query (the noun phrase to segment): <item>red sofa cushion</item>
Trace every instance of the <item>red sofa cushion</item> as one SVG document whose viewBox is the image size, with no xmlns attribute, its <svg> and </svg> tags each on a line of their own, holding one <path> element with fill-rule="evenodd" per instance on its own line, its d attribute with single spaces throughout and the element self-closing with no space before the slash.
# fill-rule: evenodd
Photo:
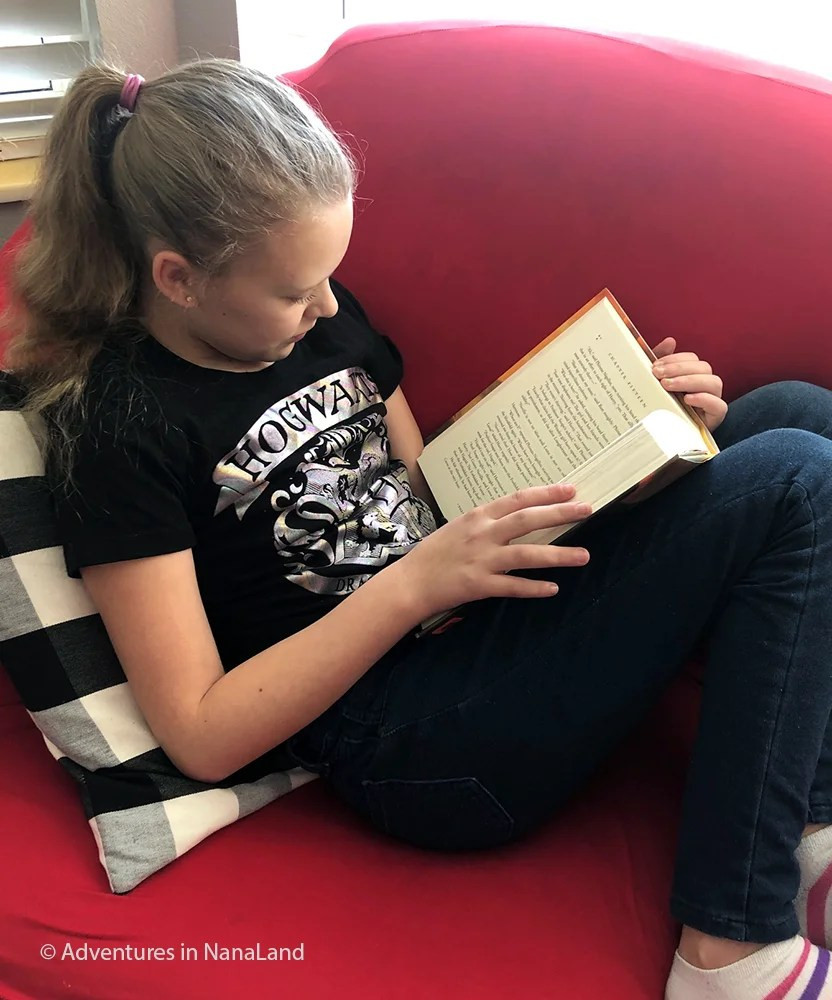
<svg viewBox="0 0 832 1000">
<path fill-rule="evenodd" d="M 832 103 L 820 84 L 778 81 L 775 72 L 675 46 L 670 53 L 638 43 L 557 29 L 491 26 L 424 29 L 411 26 L 351 32 L 298 80 L 336 126 L 355 134 L 366 156 L 354 242 L 339 276 L 355 289 L 377 324 L 396 339 L 406 358 L 405 389 L 426 433 L 603 286 L 609 286 L 651 341 L 672 333 L 714 361 L 733 393 L 782 376 L 832 383 L 832 360 L 824 340 L 829 232 L 823 212 L 832 184 Z M 241 996 L 564 997 L 659 1000 L 677 932 L 667 913 L 679 796 L 695 711 L 695 684 L 682 678 L 636 737 L 570 809 L 523 842 L 492 852 L 442 857 L 392 842 L 364 826 L 317 781 L 214 836 L 124 898 L 110 895 L 72 785 L 52 760 L 4 677 L 0 676 L 0 812 L 9 862 L 0 867 L 0 996 L 7 1000 L 79 996 L 101 1000 Z M 173 959 L 43 960 L 40 946 L 67 944 L 173 948 Z M 264 948 L 304 944 L 303 962 L 223 962 L 204 957 L 205 943 Z M 198 948 L 197 959 L 179 959 L 180 944 Z"/>
<path fill-rule="evenodd" d="M 7 862 L 0 868 L 0 996 L 5 1000 L 52 1000 L 61 996 L 100 1000 L 262 997 L 424 998 L 577 997 L 588 1000 L 659 1000 L 677 935 L 666 911 L 686 738 L 691 726 L 692 681 L 677 687 L 647 729 L 566 813 L 524 841 L 496 851 L 446 856 L 400 845 L 360 823 L 318 781 L 218 833 L 125 896 L 110 895 L 72 784 L 50 757 L 21 705 L 11 704 L 0 673 L 0 797 Z M 205 943 L 234 947 L 295 947 L 304 943 L 303 961 L 218 961 L 205 956 Z M 60 959 L 66 945 L 172 949 L 173 959 Z M 181 959 L 181 945 L 197 948 L 197 958 Z M 59 950 L 51 961 L 39 955 L 44 944 Z"/>
</svg>

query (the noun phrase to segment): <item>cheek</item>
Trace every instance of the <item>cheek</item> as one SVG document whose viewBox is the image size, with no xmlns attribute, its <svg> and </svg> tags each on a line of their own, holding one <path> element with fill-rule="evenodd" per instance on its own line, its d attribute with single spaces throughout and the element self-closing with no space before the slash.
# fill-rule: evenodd
<svg viewBox="0 0 832 1000">
<path fill-rule="evenodd" d="M 304 310 L 302 306 L 273 301 L 266 304 L 252 317 L 253 322 L 261 333 L 269 339 L 294 336 L 303 319 Z"/>
<path fill-rule="evenodd" d="M 273 298 L 260 298 L 241 296 L 226 296 L 206 304 L 209 306 L 210 324 L 218 335 L 260 339 L 269 339 L 292 336 L 300 323 L 304 312 L 303 307 L 289 304 Z"/>
</svg>

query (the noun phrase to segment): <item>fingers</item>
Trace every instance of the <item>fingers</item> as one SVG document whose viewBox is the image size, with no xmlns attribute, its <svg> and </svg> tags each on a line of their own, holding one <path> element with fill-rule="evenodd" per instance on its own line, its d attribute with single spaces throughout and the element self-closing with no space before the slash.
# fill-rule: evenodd
<svg viewBox="0 0 832 1000">
<path fill-rule="evenodd" d="M 505 544 L 532 531 L 571 523 L 582 520 L 590 515 L 591 509 L 588 505 L 569 501 L 575 496 L 575 487 L 570 484 L 552 484 L 519 490 L 482 506 L 478 511 L 497 523 L 493 538 L 499 544 Z"/>
<path fill-rule="evenodd" d="M 493 535 L 494 541 L 503 545 L 534 531 L 578 522 L 587 518 L 591 512 L 589 505 L 571 502 L 557 503 L 524 508 L 504 516 L 497 521 Z"/>
<path fill-rule="evenodd" d="M 723 384 L 720 377 L 712 374 L 689 374 L 660 379 L 662 386 L 670 392 L 681 393 L 706 393 L 720 398 L 723 391 Z"/>
<path fill-rule="evenodd" d="M 519 510 L 536 505 L 548 505 L 566 502 L 572 499 L 575 494 L 575 487 L 570 484 L 548 484 L 541 486 L 526 488 L 496 499 L 482 507 L 483 511 L 493 518 L 498 519 Z"/>
<path fill-rule="evenodd" d="M 669 356 L 661 359 L 653 365 L 653 370 L 657 377 L 702 373 L 711 374 L 713 369 L 709 363 L 698 358 L 696 354 L 687 352 Z"/>
<path fill-rule="evenodd" d="M 559 590 L 555 583 L 547 581 L 529 580 L 518 577 L 500 575 L 494 578 L 489 592 L 491 596 L 498 597 L 525 598 L 540 598 L 554 596 Z"/>
<path fill-rule="evenodd" d="M 699 411 L 704 417 L 708 427 L 713 430 L 722 422 L 728 411 L 728 405 L 723 399 L 708 393 L 690 393 L 683 397 L 685 402 Z"/>
<path fill-rule="evenodd" d="M 517 569 L 545 569 L 555 567 L 576 567 L 585 566 L 590 560 L 590 553 L 585 548 L 538 544 L 519 544 L 506 546 L 501 552 L 494 566 L 495 570 L 505 572 Z"/>
<path fill-rule="evenodd" d="M 668 337 L 653 348 L 653 353 L 660 359 L 670 355 L 676 350 L 677 343 L 675 339 L 676 338 Z"/>
<path fill-rule="evenodd" d="M 713 369 L 708 362 L 700 360 L 695 353 L 679 353 L 663 356 L 653 366 L 653 372 L 664 388 L 670 392 L 681 394 L 686 403 L 698 410 L 709 429 L 714 430 L 723 420 L 729 407 L 722 398 L 724 387 L 722 379 L 713 373 Z"/>
<path fill-rule="evenodd" d="M 713 373 L 710 363 L 700 360 L 696 354 L 677 354 L 662 359 L 653 366 L 654 373 L 660 380 L 663 387 L 672 392 L 686 394 L 707 395 L 719 399 L 723 392 L 723 383 L 721 378 Z M 708 408 L 714 404 L 707 403 Z"/>
</svg>

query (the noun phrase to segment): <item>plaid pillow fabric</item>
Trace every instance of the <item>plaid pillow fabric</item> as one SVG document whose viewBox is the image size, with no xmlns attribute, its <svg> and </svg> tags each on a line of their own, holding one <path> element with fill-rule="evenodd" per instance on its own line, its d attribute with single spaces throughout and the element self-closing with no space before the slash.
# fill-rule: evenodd
<svg viewBox="0 0 832 1000">
<path fill-rule="evenodd" d="M 317 776 L 274 754 L 265 756 L 216 786 L 189 779 L 175 767 L 158 744 L 136 704 L 102 622 L 81 582 L 67 576 L 39 446 L 19 408 L 20 393 L 11 377 L 0 372 L 0 659 L 50 751 L 75 780 L 113 893 L 127 892 L 215 831 L 256 810 Z"/>
</svg>

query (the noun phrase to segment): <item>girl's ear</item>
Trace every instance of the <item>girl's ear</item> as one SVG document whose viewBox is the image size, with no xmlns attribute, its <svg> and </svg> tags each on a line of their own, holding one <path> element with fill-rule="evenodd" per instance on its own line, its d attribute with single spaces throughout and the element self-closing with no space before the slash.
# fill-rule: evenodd
<svg viewBox="0 0 832 1000">
<path fill-rule="evenodd" d="M 159 292 L 174 304 L 184 308 L 190 308 L 197 304 L 196 294 L 199 283 L 199 274 L 197 269 L 180 254 L 170 250 L 160 250 L 152 258 L 152 275 L 154 283 Z"/>
</svg>

